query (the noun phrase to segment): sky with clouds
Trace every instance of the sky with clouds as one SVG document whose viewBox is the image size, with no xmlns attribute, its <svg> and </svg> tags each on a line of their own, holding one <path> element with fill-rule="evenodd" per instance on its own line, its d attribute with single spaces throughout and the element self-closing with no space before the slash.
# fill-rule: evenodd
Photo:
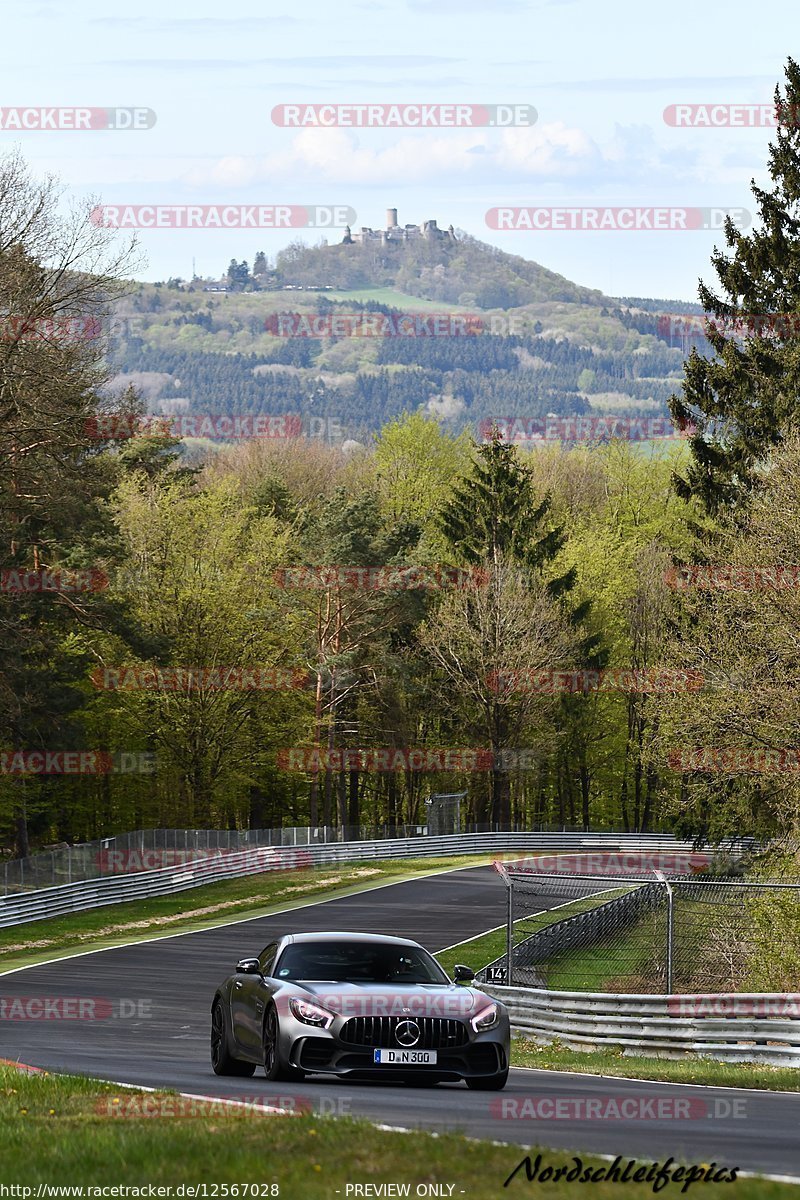
<svg viewBox="0 0 800 1200">
<path fill-rule="evenodd" d="M 19 146 L 35 173 L 55 172 L 72 194 L 112 205 L 343 205 L 356 210 L 358 225 L 383 227 L 386 207 L 397 207 L 400 224 L 433 218 L 609 294 L 696 299 L 697 277 L 712 278 L 709 256 L 722 237 L 712 231 L 498 230 L 487 227 L 486 214 L 492 207 L 693 207 L 755 211 L 749 181 L 764 183 L 770 128 L 684 128 L 667 125 L 663 111 L 671 104 L 769 105 L 788 55 L 800 57 L 789 31 L 798 24 L 796 2 L 776 0 L 764 11 L 739 1 L 654 6 L 622 0 L 610 5 L 581 0 L 478 0 L 405 0 L 327 4 L 319 0 L 230 0 L 225 6 L 197 0 L 191 6 L 138 0 L 135 10 L 91 0 L 33 0 L 3 9 L 1 107 L 139 107 L 155 110 L 157 121 L 149 130 L 0 130 L 0 154 Z M 533 104 L 537 123 L 509 128 L 285 128 L 272 123 L 276 104 Z M 148 280 L 192 274 L 219 275 L 232 257 L 252 259 L 258 249 L 273 255 L 292 238 L 339 240 L 343 232 L 161 228 L 139 234 Z"/>
</svg>

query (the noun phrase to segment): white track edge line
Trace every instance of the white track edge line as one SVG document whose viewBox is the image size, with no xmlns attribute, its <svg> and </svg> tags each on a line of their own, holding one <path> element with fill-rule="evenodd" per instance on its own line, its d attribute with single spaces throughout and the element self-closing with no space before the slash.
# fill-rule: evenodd
<svg viewBox="0 0 800 1200">
<path fill-rule="evenodd" d="M 221 929 L 286 913 L 376 891 L 426 878 L 492 865 L 482 863 L 472 867 L 468 865 L 436 871 L 426 872 L 425 874 L 365 887 L 336 896 L 299 903 L 287 908 L 268 911 L 255 916 L 212 924 L 194 929 L 143 937 L 132 941 L 65 954 L 52 959 L 41 960 L 13 968 L 0 972 L 0 978 L 12 974 L 37 967 L 47 966 L 79 957 L 146 944 L 158 941 Z M 76 910 L 81 913 L 93 910 Z"/>
</svg>

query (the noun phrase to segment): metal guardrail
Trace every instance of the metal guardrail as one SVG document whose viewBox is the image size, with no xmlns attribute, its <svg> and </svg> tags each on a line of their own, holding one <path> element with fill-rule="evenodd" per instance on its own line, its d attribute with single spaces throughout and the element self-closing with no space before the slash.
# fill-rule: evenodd
<svg viewBox="0 0 800 1200">
<path fill-rule="evenodd" d="M 455 835 L 462 833 L 492 833 L 501 831 L 497 824 L 488 824 L 445 827 L 440 820 L 429 824 L 416 824 L 399 826 L 291 827 L 224 830 L 151 828 L 125 832 L 73 845 L 62 843 L 24 858 L 5 857 L 1 862 L 0 896 L 136 871 L 188 865 L 210 856 L 258 847 L 303 846 L 345 842 Z M 526 832 L 586 834 L 583 825 L 557 825 L 511 825 L 505 832 Z M 595 831 L 624 837 L 624 830 L 608 827 Z"/>
<path fill-rule="evenodd" d="M 468 853 L 491 853 L 545 850 L 605 849 L 654 851 L 663 850 L 691 850 L 691 843 L 678 841 L 668 835 L 504 833 L 498 832 L 325 844 L 300 847 L 258 847 L 222 853 L 199 862 L 81 881 L 0 898 L 0 928 L 91 908 L 172 893 L 224 879 L 269 871 L 328 866 L 346 862 L 411 857 L 432 857 Z"/>
<path fill-rule="evenodd" d="M 622 1048 L 626 1052 L 673 1058 L 691 1053 L 730 1062 L 753 1061 L 789 1066 L 800 1065 L 800 993 L 765 994 L 761 993 L 656 996 L 569 992 L 561 992 L 483 984 L 484 992 L 508 1006 L 513 1031 L 546 1044 L 557 1040 L 574 1049 Z"/>
</svg>

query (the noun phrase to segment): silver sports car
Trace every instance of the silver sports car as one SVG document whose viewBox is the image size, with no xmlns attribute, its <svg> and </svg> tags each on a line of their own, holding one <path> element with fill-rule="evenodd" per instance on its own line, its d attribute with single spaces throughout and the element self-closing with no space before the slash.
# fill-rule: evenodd
<svg viewBox="0 0 800 1200">
<path fill-rule="evenodd" d="M 211 1057 L 216 1074 L 250 1076 L 261 1063 L 269 1080 L 299 1080 L 308 1074 L 332 1074 L 352 1078 L 389 1079 L 423 1084 L 463 1080 L 474 1090 L 500 1090 L 507 1084 L 511 1028 L 505 1007 L 468 983 L 475 978 L 470 968 L 456 965 L 453 982 L 425 948 L 410 940 L 364 934 L 331 932 L 291 934 L 269 944 L 257 958 L 243 959 L 216 992 L 212 1006 Z"/>
</svg>

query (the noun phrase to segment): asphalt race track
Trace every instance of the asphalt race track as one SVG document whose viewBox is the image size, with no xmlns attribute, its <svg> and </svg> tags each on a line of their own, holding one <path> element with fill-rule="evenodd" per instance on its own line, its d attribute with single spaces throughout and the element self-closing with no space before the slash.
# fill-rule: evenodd
<svg viewBox="0 0 800 1200">
<path fill-rule="evenodd" d="M 95 998 L 99 1017 L 88 1020 L 0 1020 L 0 1056 L 44 1068 L 128 1083 L 288 1107 L 293 1104 L 335 1114 L 362 1116 L 392 1126 L 456 1131 L 505 1142 L 632 1157 L 648 1162 L 669 1157 L 779 1175 L 800 1176 L 800 1095 L 670 1085 L 515 1069 L 503 1093 L 470 1092 L 463 1084 L 427 1088 L 346 1083 L 317 1076 L 298 1084 L 268 1084 L 260 1071 L 251 1079 L 217 1078 L 210 1069 L 208 1012 L 215 987 L 232 971 L 239 958 L 256 955 L 273 936 L 286 931 L 357 930 L 411 937 L 435 952 L 505 922 L 505 888 L 491 868 L 481 866 L 395 884 L 277 914 L 203 931 L 87 954 L 3 975 L 0 997 Z M 642 1119 L 608 1119 L 607 1103 L 640 1098 Z M 569 1100 L 560 1119 L 532 1119 L 532 1102 Z M 510 1150 L 509 1171 L 521 1156 Z M 560 903 L 554 895 L 542 907 Z"/>
</svg>

